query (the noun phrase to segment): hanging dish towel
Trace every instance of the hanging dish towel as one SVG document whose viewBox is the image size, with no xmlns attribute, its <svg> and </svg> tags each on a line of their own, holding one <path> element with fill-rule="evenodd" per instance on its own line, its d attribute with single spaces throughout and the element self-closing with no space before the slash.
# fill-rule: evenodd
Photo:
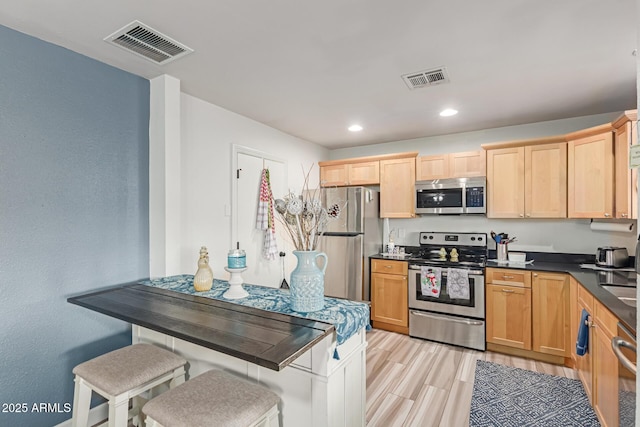
<svg viewBox="0 0 640 427">
<path fill-rule="evenodd" d="M 576 354 L 579 356 L 584 356 L 588 351 L 589 332 L 589 328 L 587 324 L 589 314 L 584 308 L 581 314 L 581 318 L 579 328 L 576 345 Z"/>
<path fill-rule="evenodd" d="M 440 294 L 441 284 L 441 268 L 433 267 L 421 266 L 421 291 L 423 296 L 435 298 L 439 298 Z"/>
<path fill-rule="evenodd" d="M 450 298 L 455 299 L 459 299 L 470 300 L 470 295 L 468 274 L 468 270 L 452 268 L 447 268 L 447 292 Z"/>
<path fill-rule="evenodd" d="M 260 189 L 260 194 L 256 219 L 256 228 L 264 231 L 264 235 L 262 257 L 268 260 L 275 260 L 278 253 L 275 231 L 275 219 L 273 209 L 274 202 L 270 183 L 269 170 L 263 168 Z"/>
</svg>

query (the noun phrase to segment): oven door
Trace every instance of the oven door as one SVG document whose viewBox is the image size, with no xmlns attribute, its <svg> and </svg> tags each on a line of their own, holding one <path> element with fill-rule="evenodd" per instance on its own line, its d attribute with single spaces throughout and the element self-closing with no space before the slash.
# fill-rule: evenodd
<svg viewBox="0 0 640 427">
<path fill-rule="evenodd" d="M 485 300 L 484 289 L 485 281 L 483 269 L 472 269 L 468 271 L 469 285 L 469 299 L 455 299 L 449 297 L 447 289 L 447 275 L 446 268 L 442 268 L 441 275 L 441 285 L 440 294 L 437 298 L 427 295 L 423 295 L 421 287 L 421 265 L 409 265 L 409 276 L 408 280 L 409 292 L 409 308 L 447 314 L 470 317 L 481 319 L 485 319 Z"/>
<path fill-rule="evenodd" d="M 618 335 L 612 339 L 612 348 L 619 361 L 618 372 L 618 415 L 620 427 L 632 427 L 636 426 L 635 419 L 636 397 L 636 341 L 634 336 L 624 326 L 618 323 Z"/>
</svg>

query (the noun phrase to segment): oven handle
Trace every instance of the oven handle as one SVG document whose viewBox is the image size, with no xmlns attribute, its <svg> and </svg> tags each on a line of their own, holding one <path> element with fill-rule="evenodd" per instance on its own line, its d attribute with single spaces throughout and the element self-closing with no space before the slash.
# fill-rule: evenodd
<svg viewBox="0 0 640 427">
<path fill-rule="evenodd" d="M 437 319 L 450 321 L 456 323 L 462 323 L 468 325 L 480 326 L 484 324 L 482 321 L 469 320 L 465 319 L 460 319 L 447 316 L 441 316 L 435 315 L 431 313 L 426 313 L 418 311 L 411 310 L 410 313 L 417 316 L 433 318 Z"/>
<path fill-rule="evenodd" d="M 621 351 L 620 347 L 624 347 L 629 349 L 636 353 L 637 353 L 636 346 L 621 338 L 617 336 L 612 339 L 611 344 L 613 350 L 616 356 L 619 360 L 622 365 L 634 374 L 636 374 L 637 369 L 633 362 L 628 359 Z"/>
<path fill-rule="evenodd" d="M 482 270 L 468 270 L 469 272 L 468 274 L 471 276 L 480 276 L 485 274 Z M 422 266 L 418 265 L 409 265 L 409 270 L 420 271 Z M 443 277 L 447 276 L 446 268 L 443 268 L 443 272 L 442 270 L 441 274 Z"/>
</svg>

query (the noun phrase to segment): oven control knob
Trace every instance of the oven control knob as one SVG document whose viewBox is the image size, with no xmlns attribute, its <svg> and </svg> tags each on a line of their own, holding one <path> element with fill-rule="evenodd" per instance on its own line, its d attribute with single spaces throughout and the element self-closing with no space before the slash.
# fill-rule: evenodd
<svg viewBox="0 0 640 427">
<path fill-rule="evenodd" d="M 433 236 L 429 236 L 429 238 L 431 241 L 434 237 Z"/>
<path fill-rule="evenodd" d="M 478 237 L 478 241 L 482 241 L 484 239 L 482 237 Z"/>
<path fill-rule="evenodd" d="M 470 239 L 471 241 L 475 241 L 477 239 L 475 237 L 471 237 Z"/>
</svg>

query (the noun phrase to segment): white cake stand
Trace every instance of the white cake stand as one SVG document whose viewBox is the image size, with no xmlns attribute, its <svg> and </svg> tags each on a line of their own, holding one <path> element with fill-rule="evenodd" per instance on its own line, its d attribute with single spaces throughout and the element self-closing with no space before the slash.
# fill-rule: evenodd
<svg viewBox="0 0 640 427">
<path fill-rule="evenodd" d="M 222 296 L 227 299 L 238 299 L 246 297 L 250 294 L 242 287 L 243 281 L 241 274 L 248 268 L 234 268 L 224 267 L 225 270 L 231 274 L 229 281 L 230 286 L 228 290 Z"/>
</svg>

